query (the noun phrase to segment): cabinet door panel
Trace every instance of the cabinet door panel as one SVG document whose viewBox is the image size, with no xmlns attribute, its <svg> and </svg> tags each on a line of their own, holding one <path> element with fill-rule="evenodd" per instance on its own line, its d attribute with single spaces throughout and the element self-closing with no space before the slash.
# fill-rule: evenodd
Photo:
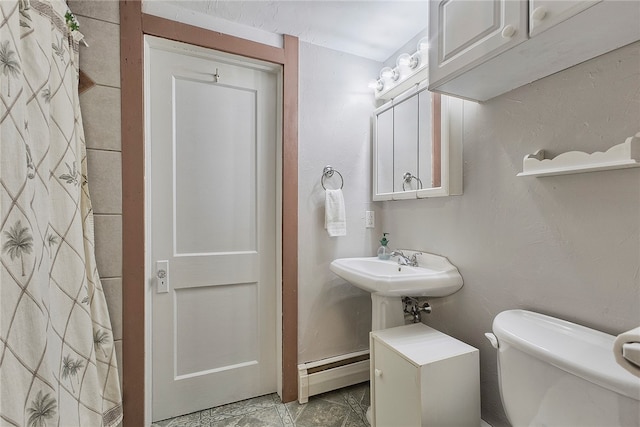
<svg viewBox="0 0 640 427">
<path fill-rule="evenodd" d="M 421 426 L 421 392 L 419 383 L 420 377 L 418 368 L 385 345 L 374 339 L 375 363 L 374 369 L 375 393 L 373 405 L 375 412 L 375 426 L 380 427 Z"/>
<path fill-rule="evenodd" d="M 408 172 L 415 176 L 418 176 L 418 163 L 417 159 L 418 139 L 418 96 L 412 96 L 394 107 L 394 116 L 393 137 L 394 147 L 393 151 L 394 165 L 393 187 L 394 192 L 403 192 L 403 175 Z M 414 190 L 418 189 L 416 180 L 413 180 L 405 185 L 406 190 Z"/>
<path fill-rule="evenodd" d="M 441 187 L 441 127 L 440 94 L 436 94 L 426 91 L 419 92 L 419 131 L 418 154 L 419 163 L 418 167 L 420 180 L 424 189 Z"/>
<path fill-rule="evenodd" d="M 490 0 L 484 1 L 462 0 L 443 0 L 430 3 L 430 41 L 432 45 L 429 51 L 430 79 L 433 83 L 460 70 L 484 61 L 507 49 L 527 39 L 527 10 L 524 2 L 507 0 Z"/>
<path fill-rule="evenodd" d="M 530 37 L 538 34 L 598 3 L 603 0 L 565 0 L 561 1 L 553 0 L 529 0 L 529 13 L 530 21 L 529 25 Z"/>
<path fill-rule="evenodd" d="M 376 187 L 376 194 L 393 193 L 393 175 L 394 125 L 394 110 L 391 108 L 377 115 L 376 124 L 376 136 L 377 140 L 375 161 L 376 163 L 376 176 L 374 176 Z"/>
</svg>

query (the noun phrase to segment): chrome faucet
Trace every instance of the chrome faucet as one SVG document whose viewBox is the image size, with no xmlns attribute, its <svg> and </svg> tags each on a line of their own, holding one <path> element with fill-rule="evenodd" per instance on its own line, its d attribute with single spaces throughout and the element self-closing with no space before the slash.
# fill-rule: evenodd
<svg viewBox="0 0 640 427">
<path fill-rule="evenodd" d="M 417 255 L 419 255 L 422 253 L 418 252 L 412 254 L 410 258 L 404 255 L 405 254 L 401 251 L 393 251 L 390 256 L 394 256 L 398 257 L 398 264 L 401 265 L 413 266 L 414 267 L 418 266 Z"/>
<path fill-rule="evenodd" d="M 394 256 L 398 257 L 397 261 L 399 265 L 409 265 L 410 261 L 410 259 L 405 256 L 401 251 L 393 251 L 391 254 L 392 258 Z"/>
</svg>

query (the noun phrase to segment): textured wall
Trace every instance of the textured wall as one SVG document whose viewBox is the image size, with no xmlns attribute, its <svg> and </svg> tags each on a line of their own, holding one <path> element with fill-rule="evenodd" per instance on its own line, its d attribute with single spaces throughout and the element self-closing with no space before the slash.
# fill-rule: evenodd
<svg viewBox="0 0 640 427">
<path fill-rule="evenodd" d="M 640 324 L 640 168 L 541 178 L 515 176 L 521 169 L 523 156 L 543 147 L 552 156 L 567 151 L 603 151 L 640 131 L 640 43 L 635 43 L 513 91 L 483 104 L 464 102 L 464 195 L 438 199 L 382 203 L 383 227 L 394 236 L 394 247 L 417 248 L 447 256 L 459 269 L 464 279 L 464 289 L 450 297 L 431 300 L 433 312 L 425 322 L 480 349 L 483 418 L 495 427 L 506 425 L 498 390 L 495 351 L 482 335 L 490 330 L 494 316 L 505 309 L 524 308 L 569 320 L 615 335 Z"/>
<path fill-rule="evenodd" d="M 329 265 L 334 258 L 373 255 L 378 245 L 380 229 L 364 229 L 364 212 L 373 206 L 371 202 L 370 118 L 375 103 L 366 83 L 379 72 L 380 63 L 306 43 L 300 42 L 299 177 L 299 363 L 311 361 L 368 348 L 368 336 L 371 320 L 370 298 L 368 294 L 350 285 L 330 272 Z M 324 227 L 324 193 L 320 181 L 324 165 L 333 165 L 344 177 L 344 192 L 347 220 L 347 237 L 329 237 Z M 331 179 L 326 185 L 339 184 L 339 180 Z"/>
<path fill-rule="evenodd" d="M 97 84 L 81 94 L 80 100 L 87 145 L 89 187 L 94 211 L 96 254 L 98 269 L 106 296 L 112 324 L 120 372 L 122 367 L 122 209 L 120 75 L 119 5 L 118 1 L 81 1 L 69 0 L 68 4 L 70 9 L 76 16 L 80 24 L 80 29 L 90 47 L 80 46 L 80 69 Z"/>
</svg>

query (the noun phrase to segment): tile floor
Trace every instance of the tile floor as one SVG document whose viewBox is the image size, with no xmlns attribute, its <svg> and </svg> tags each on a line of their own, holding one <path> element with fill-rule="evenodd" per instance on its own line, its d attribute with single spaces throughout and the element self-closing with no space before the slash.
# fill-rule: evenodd
<svg viewBox="0 0 640 427">
<path fill-rule="evenodd" d="M 369 382 L 360 384 L 323 394 L 310 397 L 308 404 L 299 405 L 298 401 L 282 404 L 277 394 L 267 395 L 198 412 L 154 423 L 151 427 L 282 427 L 286 426 L 307 427 L 369 427 L 365 414 L 370 401 L 369 388 Z"/>
</svg>

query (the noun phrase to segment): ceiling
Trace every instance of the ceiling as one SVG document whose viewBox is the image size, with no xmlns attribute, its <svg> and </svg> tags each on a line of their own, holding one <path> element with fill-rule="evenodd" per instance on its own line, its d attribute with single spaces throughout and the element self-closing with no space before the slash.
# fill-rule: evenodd
<svg viewBox="0 0 640 427">
<path fill-rule="evenodd" d="M 189 10 L 273 33 L 295 35 L 303 41 L 382 62 L 386 60 L 405 44 L 426 28 L 428 20 L 428 1 L 383 0 L 337 1 L 313 0 L 300 1 L 294 0 L 264 1 L 217 0 L 180 0 L 173 3 Z"/>
</svg>

